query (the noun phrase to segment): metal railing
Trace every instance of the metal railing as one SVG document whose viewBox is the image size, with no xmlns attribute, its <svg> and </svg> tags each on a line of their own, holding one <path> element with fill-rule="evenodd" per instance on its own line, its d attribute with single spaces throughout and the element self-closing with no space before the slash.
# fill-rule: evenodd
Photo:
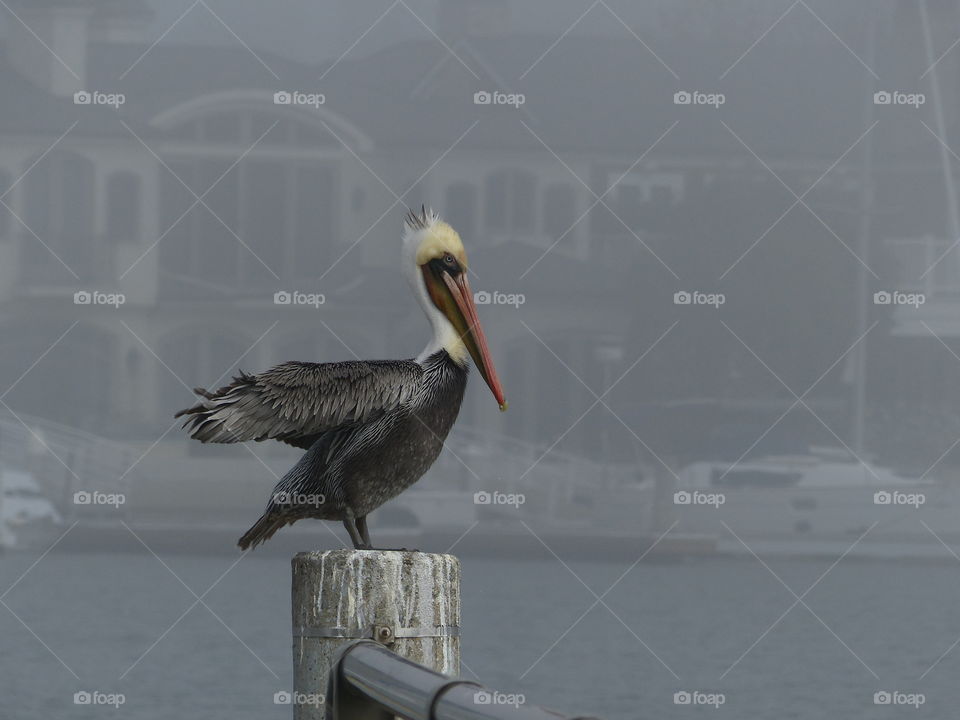
<svg viewBox="0 0 960 720">
<path fill-rule="evenodd" d="M 130 486 L 130 470 L 134 464 L 135 455 L 132 449 L 122 443 L 95 435 L 48 419 L 21 414 L 16 418 L 0 418 L 0 456 L 5 467 L 29 472 L 39 484 L 46 496 L 67 521 L 75 519 L 77 510 L 74 493 L 80 491 L 95 491 L 128 495 Z M 102 516 L 117 517 L 117 510 L 109 506 L 84 508 L 83 518 L 93 520 Z"/>
<path fill-rule="evenodd" d="M 392 720 L 397 717 L 407 720 L 597 720 L 582 716 L 572 717 L 534 706 L 516 702 L 502 702 L 498 699 L 510 697 L 474 682 L 453 679 L 401 657 L 374 640 L 358 640 L 344 646 L 340 651 L 330 672 L 326 696 L 326 720 Z"/>
</svg>

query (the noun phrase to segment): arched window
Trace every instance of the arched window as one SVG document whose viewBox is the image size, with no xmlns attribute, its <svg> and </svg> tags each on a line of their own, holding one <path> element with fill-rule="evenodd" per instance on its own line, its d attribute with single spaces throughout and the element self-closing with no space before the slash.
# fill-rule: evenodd
<svg viewBox="0 0 960 720">
<path fill-rule="evenodd" d="M 537 179 L 534 174 L 523 170 L 510 169 L 497 171 L 489 175 L 485 181 L 485 201 L 484 216 L 485 230 L 496 232 L 508 232 L 522 234 L 533 234 L 536 230 L 536 205 Z"/>
<path fill-rule="evenodd" d="M 468 242 L 475 239 L 477 235 L 477 188 L 470 183 L 461 181 L 450 184 L 446 189 L 444 207 L 444 213 L 447 219 Z"/>
<path fill-rule="evenodd" d="M 158 246 L 160 257 L 161 281 L 164 292 L 178 297 L 207 293 L 212 288 L 219 293 L 226 292 L 238 277 L 240 252 L 245 252 L 239 242 L 231 236 L 229 228 L 238 228 L 239 186 L 239 166 L 228 173 L 229 162 L 218 157 L 171 158 L 167 164 L 176 176 L 164 171 L 161 176 L 160 199 L 160 231 L 163 237 Z M 187 211 L 196 200 L 183 183 L 200 196 L 222 175 L 221 179 L 204 199 L 210 210 L 200 204 Z M 222 225 L 214 216 L 211 211 L 224 221 Z"/>
<path fill-rule="evenodd" d="M 172 149 L 167 162 L 178 178 L 166 173 L 161 178 L 161 234 L 171 228 L 160 244 L 162 293 L 181 297 L 185 294 L 204 295 L 259 294 L 265 297 L 277 289 L 277 275 L 307 291 L 329 264 L 339 232 L 340 189 L 335 161 L 310 152 L 334 141 L 324 129 L 326 140 L 321 143 L 313 123 L 285 112 L 244 109 L 229 114 L 221 111 L 187 121 L 167 131 L 178 135 L 182 125 L 200 124 L 196 135 L 212 143 L 232 143 L 239 137 L 237 155 L 245 154 L 244 161 L 236 164 L 222 153 L 205 153 L 204 145 L 192 150 Z M 277 146 L 285 144 L 304 149 L 296 158 Z M 205 199 L 180 219 L 196 199 L 181 183 Z M 269 128 L 269 134 L 251 150 L 250 146 Z"/>
<path fill-rule="evenodd" d="M 107 243 L 114 244 L 136 242 L 140 236 L 141 208 L 141 181 L 138 174 L 128 171 L 120 171 L 111 174 L 107 182 Z"/>
<path fill-rule="evenodd" d="M 579 216 L 577 209 L 577 196 L 575 191 L 569 184 L 551 184 L 545 189 L 543 203 L 543 226 L 545 234 L 552 240 L 556 240 L 570 231 Z"/>
</svg>

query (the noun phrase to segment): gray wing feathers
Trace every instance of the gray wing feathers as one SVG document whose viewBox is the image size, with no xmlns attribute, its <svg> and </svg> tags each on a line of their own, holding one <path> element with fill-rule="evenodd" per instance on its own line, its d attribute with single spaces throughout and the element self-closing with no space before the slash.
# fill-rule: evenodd
<svg viewBox="0 0 960 720">
<path fill-rule="evenodd" d="M 202 397 L 201 403 L 176 414 L 188 416 L 184 427 L 190 426 L 191 437 L 206 442 L 227 443 L 276 439 L 288 442 L 345 425 L 370 421 L 408 402 L 416 390 L 424 369 L 412 360 L 395 361 L 353 361 L 330 363 L 286 362 L 258 375 L 240 374 L 229 384 L 212 393 L 199 389 L 195 391 Z"/>
</svg>

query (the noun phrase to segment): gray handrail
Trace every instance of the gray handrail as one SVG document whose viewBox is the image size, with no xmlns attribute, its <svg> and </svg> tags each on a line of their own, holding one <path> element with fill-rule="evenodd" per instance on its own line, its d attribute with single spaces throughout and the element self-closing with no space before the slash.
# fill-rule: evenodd
<svg viewBox="0 0 960 720">
<path fill-rule="evenodd" d="M 408 720 L 598 720 L 594 718 L 565 716 L 539 707 L 517 702 L 504 702 L 512 697 L 484 687 L 478 683 L 450 678 L 397 655 L 379 643 L 369 640 L 358 640 L 346 645 L 339 651 L 329 676 L 326 697 L 326 720 L 391 720 L 398 716 Z"/>
</svg>

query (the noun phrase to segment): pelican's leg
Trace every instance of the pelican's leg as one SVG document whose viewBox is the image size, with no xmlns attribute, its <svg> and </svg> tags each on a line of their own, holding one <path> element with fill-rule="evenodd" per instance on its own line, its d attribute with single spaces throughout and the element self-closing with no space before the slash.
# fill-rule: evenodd
<svg viewBox="0 0 960 720">
<path fill-rule="evenodd" d="M 355 549 L 371 549 L 369 542 L 364 539 L 359 529 L 359 520 L 355 520 L 353 513 L 348 511 L 342 521 L 353 543 Z"/>
<path fill-rule="evenodd" d="M 366 516 L 355 518 L 352 512 L 348 510 L 342 522 L 346 528 L 356 549 L 370 550 L 374 549 L 371 543 L 367 525 Z M 406 552 L 420 552 L 416 549 L 398 548 L 379 548 L 382 550 L 390 550 Z"/>
<path fill-rule="evenodd" d="M 366 516 L 356 518 L 355 524 L 357 529 L 360 534 L 362 541 L 368 548 L 372 548 L 367 522 Z"/>
</svg>

